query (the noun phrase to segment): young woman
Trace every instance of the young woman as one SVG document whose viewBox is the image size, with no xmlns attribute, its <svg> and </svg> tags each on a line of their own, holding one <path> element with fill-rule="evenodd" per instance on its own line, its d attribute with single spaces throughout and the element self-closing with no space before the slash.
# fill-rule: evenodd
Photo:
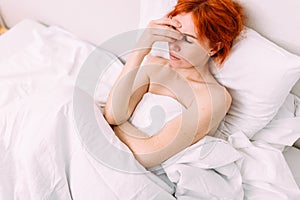
<svg viewBox="0 0 300 200">
<path fill-rule="evenodd" d="M 239 34 L 243 27 L 241 6 L 229 0 L 179 0 L 173 11 L 161 19 L 151 21 L 137 43 L 136 48 L 130 55 L 124 68 L 114 85 L 111 91 L 106 105 L 104 114 L 108 122 L 113 125 L 116 134 L 131 150 L 139 162 L 146 167 L 151 167 L 161 163 L 185 148 L 197 142 L 206 135 L 213 135 L 229 108 L 231 103 L 231 97 L 224 87 L 219 84 L 210 73 L 208 63 L 210 57 L 220 64 L 226 59 L 234 40 Z M 182 107 L 180 114 L 168 119 L 156 133 L 150 136 L 142 130 L 135 127 L 130 121 L 144 97 L 149 94 L 155 97 L 166 97 L 178 101 Z M 149 57 L 145 64 L 141 66 L 142 62 L 151 49 L 153 44 L 158 41 L 168 42 L 170 59 L 166 59 L 159 57 Z"/>
</svg>

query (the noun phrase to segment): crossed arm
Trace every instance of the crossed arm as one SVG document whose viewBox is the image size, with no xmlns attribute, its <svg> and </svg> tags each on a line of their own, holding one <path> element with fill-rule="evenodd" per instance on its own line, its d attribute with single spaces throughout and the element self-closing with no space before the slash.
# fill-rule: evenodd
<svg viewBox="0 0 300 200">
<path fill-rule="evenodd" d="M 107 121 L 114 126 L 114 131 L 121 141 L 129 147 L 135 156 L 136 159 L 145 167 L 151 167 L 161 163 L 172 156 L 189 146 L 195 141 L 196 133 L 205 135 L 205 130 L 199 130 L 199 124 L 202 124 L 201 127 L 207 127 L 201 118 L 209 118 L 209 113 L 201 113 L 201 117 L 199 117 L 197 101 L 195 101 L 179 115 L 164 125 L 164 127 L 151 137 L 149 137 L 144 133 L 132 125 L 128 120 L 132 114 L 136 106 L 144 95 L 148 90 L 149 80 L 146 70 L 141 70 L 136 59 L 139 56 L 137 52 L 132 59 L 133 61 L 129 58 L 127 64 L 113 87 L 111 91 L 106 105 L 104 114 Z"/>
<path fill-rule="evenodd" d="M 114 84 L 112 88 L 108 97 L 104 111 L 104 115 L 109 124 L 114 125 L 119 125 L 125 122 L 129 119 L 133 112 L 136 106 L 141 99 L 143 95 L 147 92 L 149 84 L 149 80 L 146 73 L 140 70 L 140 66 L 144 57 L 140 52 L 136 51 L 131 54 L 128 60 L 121 73 Z"/>
<path fill-rule="evenodd" d="M 201 110 L 201 115 L 199 115 L 199 108 L 196 100 L 178 116 L 166 123 L 164 127 L 151 137 L 146 137 L 146 135 L 128 122 L 129 119 L 137 105 L 149 88 L 149 75 L 140 66 L 144 58 L 149 52 L 154 41 L 160 40 L 168 42 L 176 39 L 180 39 L 181 35 L 172 29 L 166 32 L 169 27 L 168 25 L 178 26 L 168 19 L 164 19 L 154 22 L 154 26 L 166 26 L 161 33 L 158 34 L 158 28 L 144 38 L 152 38 L 150 42 L 145 45 L 149 47 L 147 51 L 136 51 L 131 53 L 120 75 L 111 90 L 104 111 L 104 115 L 107 121 L 114 126 L 114 130 L 119 139 L 129 147 L 139 162 L 145 167 L 151 167 L 161 163 L 190 145 L 197 140 L 198 140 L 206 134 L 209 123 L 206 119 L 210 119 L 210 110 L 205 108 Z M 143 47 L 146 40 L 141 39 Z"/>
<path fill-rule="evenodd" d="M 130 92 L 135 90 L 120 90 L 124 94 L 119 93 L 118 96 L 114 96 L 116 99 L 122 101 L 117 104 L 124 111 L 117 113 L 119 117 L 116 121 L 114 118 L 115 114 L 112 113 L 111 118 L 107 112 L 108 111 L 113 111 L 113 108 L 107 109 L 105 115 L 109 123 L 114 124 L 114 132 L 122 142 L 128 146 L 133 153 L 136 159 L 145 167 L 151 167 L 160 164 L 164 161 L 197 141 L 207 133 L 207 127 L 209 126 L 210 112 L 208 109 L 202 109 L 200 116 L 197 102 L 195 101 L 179 115 L 165 124 L 163 128 L 154 135 L 150 137 L 131 124 L 128 120 L 137 104 L 147 90 L 147 87 L 139 87 L 138 92 L 133 92 L 130 96 Z M 134 88 L 134 81 L 127 81 L 127 87 Z M 136 80 L 140 79 L 129 75 L 127 78 L 132 78 Z M 128 107 L 125 106 L 124 99 L 127 99 L 126 104 L 127 102 Z M 121 84 L 120 89 L 125 86 L 125 84 Z M 112 102 L 110 102 L 109 106 L 113 106 Z M 126 95 L 123 99 L 122 95 Z M 132 82 L 132 85 L 128 84 Z"/>
<path fill-rule="evenodd" d="M 145 134 L 136 128 L 128 121 L 118 126 L 114 126 L 114 131 L 121 141 L 127 145 L 131 150 L 135 156 L 136 159 L 145 167 L 152 167 L 161 163 L 174 155 L 189 146 L 195 142 L 196 137 L 199 133 L 199 129 L 200 129 L 202 137 L 206 134 L 205 130 L 198 127 L 204 121 L 200 122 L 198 114 L 195 112 L 197 108 L 195 110 L 196 102 L 195 104 L 173 119 L 165 124 L 163 128 L 154 135 L 150 137 L 145 136 Z"/>
<path fill-rule="evenodd" d="M 130 55 L 120 75 L 112 88 L 107 101 L 105 109 L 105 116 L 107 120 L 110 124 L 119 125 L 123 123 L 128 120 L 131 115 L 137 104 L 142 98 L 143 94 L 147 92 L 149 85 L 149 78 L 147 78 L 147 74 L 142 72 L 144 70 L 139 70 L 142 62 L 144 58 L 150 51 L 154 42 L 158 41 L 169 42 L 174 41 L 182 37 L 181 33 L 169 27 L 171 26 L 176 27 L 182 26 L 178 22 L 173 20 L 169 18 L 161 18 L 163 19 L 155 20 L 151 21 L 138 41 L 136 45 L 137 48 Z"/>
</svg>

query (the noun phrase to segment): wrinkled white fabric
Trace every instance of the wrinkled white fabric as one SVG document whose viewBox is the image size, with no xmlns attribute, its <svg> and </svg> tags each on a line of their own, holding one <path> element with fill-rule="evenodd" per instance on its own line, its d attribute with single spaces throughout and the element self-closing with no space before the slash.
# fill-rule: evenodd
<svg viewBox="0 0 300 200">
<path fill-rule="evenodd" d="M 91 150 L 102 150 L 109 158 L 113 155 L 121 157 L 123 151 L 117 151 L 117 148 L 110 148 L 112 140 L 103 140 L 100 146 L 95 139 L 99 138 L 101 131 L 105 131 L 104 135 L 114 136 L 113 141 L 125 150 L 130 151 L 115 137 L 113 132 L 103 117 L 98 119 L 101 129 L 84 116 L 85 110 L 92 101 L 80 102 L 82 112 L 76 122 L 74 111 L 74 94 L 74 82 L 82 65 L 90 54 L 95 48 L 89 44 L 83 42 L 59 28 L 51 27 L 39 32 L 34 32 L 35 41 L 25 49 L 6 59 L 0 61 L 1 94 L 0 105 L 0 199 L 28 199 L 32 200 L 51 199 L 133 199 L 174 199 L 168 186 L 154 175 L 145 170 L 140 173 L 128 173 L 116 169 L 102 162 Z M 132 160 L 115 160 L 119 166 L 140 166 L 133 158 L 132 154 L 125 154 Z M 81 96 L 85 96 L 92 100 L 91 96 L 82 92 Z M 81 133 L 89 133 L 82 137 Z M 102 56 L 109 56 L 107 53 Z"/>
<path fill-rule="evenodd" d="M 242 180 L 239 169 L 236 163 L 241 157 L 238 152 L 225 141 L 214 137 L 206 136 L 198 142 L 182 151 L 166 161 L 159 166 L 151 168 L 151 170 L 172 186 L 176 185 L 175 192 L 175 196 L 179 199 L 189 199 L 193 198 L 198 199 L 225 199 L 238 200 L 243 199 L 243 195 Z M 183 106 L 176 100 L 168 96 L 159 95 L 150 93 L 146 93 L 136 108 L 131 119 L 132 124 L 151 136 L 161 128 L 166 123 L 171 120 L 182 112 Z M 162 122 L 162 124 L 157 123 Z"/>
<path fill-rule="evenodd" d="M 0 61 L 0 87 L 1 91 L 0 108 L 0 199 L 146 199 L 174 199 L 173 194 L 179 199 L 296 199 L 300 199 L 298 189 L 280 151 L 266 142 L 271 134 L 273 137 L 282 135 L 276 126 L 260 136 L 261 140 L 251 141 L 244 135 L 238 132 L 232 134 L 229 138 L 229 142 L 208 136 L 169 159 L 156 169 L 152 169 L 161 179 L 146 170 L 141 173 L 128 173 L 102 161 L 103 156 L 114 164 L 124 167 L 128 166 L 143 170 L 130 153 L 127 147 L 117 139 L 97 108 L 96 111 L 98 125 L 93 124 L 85 111 L 91 96 L 89 90 L 80 104 L 82 113 L 74 114 L 74 82 L 85 60 L 94 47 L 81 41 L 62 30 L 53 27 L 41 32 L 35 32 L 36 41 L 19 53 L 9 58 Z M 151 130 L 153 134 L 156 129 L 146 129 L 153 126 L 151 112 L 154 104 L 148 104 L 147 99 L 158 99 L 159 112 L 163 111 L 165 122 L 181 112 L 181 105 L 169 97 L 147 94 L 131 121 L 145 130 Z M 299 113 L 299 99 L 294 98 L 294 113 L 297 117 Z M 145 120 L 138 121 L 141 114 Z M 279 138 L 273 138 L 274 143 L 279 141 Z M 146 106 L 149 112 L 143 111 Z M 285 117 L 292 116 L 288 113 Z M 104 135 L 107 140 L 102 140 Z M 79 117 L 76 121 L 74 116 Z M 129 156 L 124 159 L 123 155 Z"/>
<path fill-rule="evenodd" d="M 175 196 L 179 199 L 276 199 L 288 199 L 295 200 L 300 198 L 300 191 L 286 162 L 280 149 L 279 149 L 266 142 L 277 141 L 277 144 L 285 144 L 289 141 L 293 141 L 298 135 L 298 120 L 294 115 L 295 111 L 294 96 L 290 94 L 283 106 L 274 119 L 276 123 L 272 122 L 268 125 L 275 128 L 267 128 L 261 132 L 256 141 L 250 141 L 246 135 L 241 132 L 234 133 L 228 137 L 228 142 L 214 137 L 206 136 L 198 142 L 182 151 L 158 166 L 150 169 L 168 183 L 175 188 Z M 169 97 L 147 93 L 138 106 L 137 105 L 136 117 L 143 120 L 133 120 L 135 126 L 139 127 L 148 126 L 154 118 L 150 109 L 158 105 L 163 108 L 166 113 L 172 113 L 165 117 L 165 123 L 182 112 L 180 103 Z M 171 181 L 174 185 L 170 184 Z"/>
<path fill-rule="evenodd" d="M 250 142 L 246 135 L 240 132 L 237 132 L 231 135 L 230 135 L 228 139 L 232 146 L 237 149 L 244 159 L 238 163 L 243 182 L 243 186 L 245 194 L 245 199 L 250 200 L 255 199 L 293 200 L 300 199 L 300 191 L 295 181 L 283 155 L 281 151 L 273 147 L 269 144 L 263 141 L 256 141 Z M 275 132 L 272 133 L 276 134 Z"/>
<path fill-rule="evenodd" d="M 239 153 L 226 142 L 220 139 L 208 136 L 206 136 L 197 143 L 176 155 L 161 165 L 163 167 L 170 180 L 176 184 L 176 191 L 175 196 L 179 199 L 225 199 L 239 200 L 243 199 L 244 195 L 242 184 L 242 179 L 237 163 L 242 158 Z"/>
<path fill-rule="evenodd" d="M 300 138 L 300 117 L 299 108 L 300 98 L 295 95 L 290 93 L 274 118 L 268 125 L 256 133 L 252 139 L 256 141 L 264 141 L 267 143 L 271 144 L 275 147 L 283 150 L 285 146 L 292 146 L 297 139 Z"/>
<path fill-rule="evenodd" d="M 137 106 L 130 119 L 130 122 L 139 129 L 148 135 L 151 136 L 158 132 L 164 125 L 167 122 L 171 120 L 175 117 L 182 112 L 183 107 L 178 101 L 171 97 L 160 95 L 155 94 L 148 92 L 143 97 Z"/>
</svg>

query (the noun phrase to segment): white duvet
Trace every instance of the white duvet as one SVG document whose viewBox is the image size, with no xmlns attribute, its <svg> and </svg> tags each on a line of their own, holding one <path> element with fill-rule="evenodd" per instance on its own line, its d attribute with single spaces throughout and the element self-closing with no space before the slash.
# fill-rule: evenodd
<svg viewBox="0 0 300 200">
<path fill-rule="evenodd" d="M 181 152 L 155 168 L 154 173 L 146 170 L 137 163 L 128 149 L 115 136 L 91 97 L 89 91 L 85 92 L 78 88 L 74 90 L 75 80 L 81 67 L 86 59 L 95 48 L 90 45 L 79 40 L 63 30 L 52 27 L 35 33 L 35 42 L 17 54 L 0 61 L 0 87 L 1 91 L 0 104 L 0 199 L 111 199 L 243 199 L 300 199 L 300 192 L 282 155 L 282 145 L 288 145 L 295 138 L 299 136 L 299 130 L 293 125 L 296 117 L 296 103 L 292 110 L 283 110 L 272 123 L 270 127 L 257 135 L 256 141 L 251 142 L 241 133 L 234 133 L 228 138 L 228 142 L 218 138 L 206 137 L 194 145 Z M 284 121 L 286 133 L 275 129 Z M 286 142 L 277 136 L 285 138 L 285 134 L 292 135 Z M 300 102 L 298 98 L 291 96 L 294 102 Z M 87 112 L 87 108 L 96 108 L 91 112 Z"/>
</svg>

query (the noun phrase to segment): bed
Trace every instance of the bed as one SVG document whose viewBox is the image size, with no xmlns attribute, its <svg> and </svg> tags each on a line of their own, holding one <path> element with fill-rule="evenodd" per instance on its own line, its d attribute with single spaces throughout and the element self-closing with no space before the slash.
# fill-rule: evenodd
<svg viewBox="0 0 300 200">
<path fill-rule="evenodd" d="M 208 137 L 189 149 L 185 153 L 166 162 L 163 168 L 165 172 L 158 169 L 151 172 L 146 170 L 137 163 L 129 150 L 116 139 L 101 114 L 101 110 L 95 110 L 94 97 L 101 106 L 111 86 L 108 79 L 114 79 L 116 72 L 121 70 L 128 51 L 138 35 L 134 30 L 143 27 L 152 18 L 158 17 L 173 6 L 176 1 L 160 1 L 156 0 L 152 2 L 132 0 L 128 9 L 121 9 L 128 4 L 123 1 L 114 2 L 94 1 L 46 1 L 42 4 L 34 0 L 21 1 L 0 1 L 1 14 L 10 30 L 0 37 L 0 75 L 1 81 L 0 114 L 0 199 L 214 199 L 279 199 L 299 199 L 300 175 L 300 151 L 296 141 L 300 133 L 299 121 L 300 117 L 300 82 L 295 83 L 282 103 L 275 118 L 251 140 L 237 133 L 230 139 L 231 143 L 227 143 L 222 140 Z M 285 26 L 285 32 L 271 34 L 276 30 L 276 25 L 264 26 L 273 21 L 272 11 L 266 12 L 267 19 L 262 13 L 253 12 L 264 8 L 269 2 L 262 3 L 241 1 L 246 7 L 247 14 L 251 17 L 247 25 L 290 52 L 300 56 L 298 30 L 288 35 L 290 29 Z M 268 170 L 261 172 L 249 173 L 249 169 L 243 165 L 239 154 L 253 156 L 253 151 L 257 151 L 264 155 L 265 164 L 257 167 L 249 161 L 249 166 L 256 170 L 260 170 L 267 166 Z M 298 2 L 290 0 L 285 5 L 290 11 L 283 21 L 294 15 L 296 16 L 289 23 L 300 24 L 300 18 L 296 8 L 300 6 Z M 264 141 L 270 133 L 280 133 L 275 127 L 290 131 L 282 131 L 281 144 L 274 140 Z M 100 81 L 93 74 L 99 65 L 110 66 Z M 198 151 L 205 154 L 198 164 L 193 161 Z M 257 178 L 266 172 L 272 183 Z M 278 0 L 273 5 L 276 11 L 280 10 L 282 2 Z M 276 158 L 277 168 L 267 164 L 273 162 L 272 158 Z M 106 144 L 99 135 L 99 128 L 104 134 Z M 288 117 L 293 119 L 293 123 L 284 123 Z M 204 179 L 193 179 L 196 174 Z M 119 45 L 127 38 L 130 42 Z M 94 69 L 84 73 L 82 69 Z M 257 19 L 265 19 L 265 24 Z M 120 17 L 114 17 L 117 11 Z M 81 105 L 93 105 L 89 108 Z M 242 145 L 235 141 L 244 141 Z M 95 122 L 94 115 L 99 117 Z M 221 153 L 227 159 L 222 159 Z M 288 116 L 292 111 L 293 117 Z M 102 16 L 109 16 L 110 20 Z M 278 19 L 278 26 L 282 25 Z"/>
</svg>

